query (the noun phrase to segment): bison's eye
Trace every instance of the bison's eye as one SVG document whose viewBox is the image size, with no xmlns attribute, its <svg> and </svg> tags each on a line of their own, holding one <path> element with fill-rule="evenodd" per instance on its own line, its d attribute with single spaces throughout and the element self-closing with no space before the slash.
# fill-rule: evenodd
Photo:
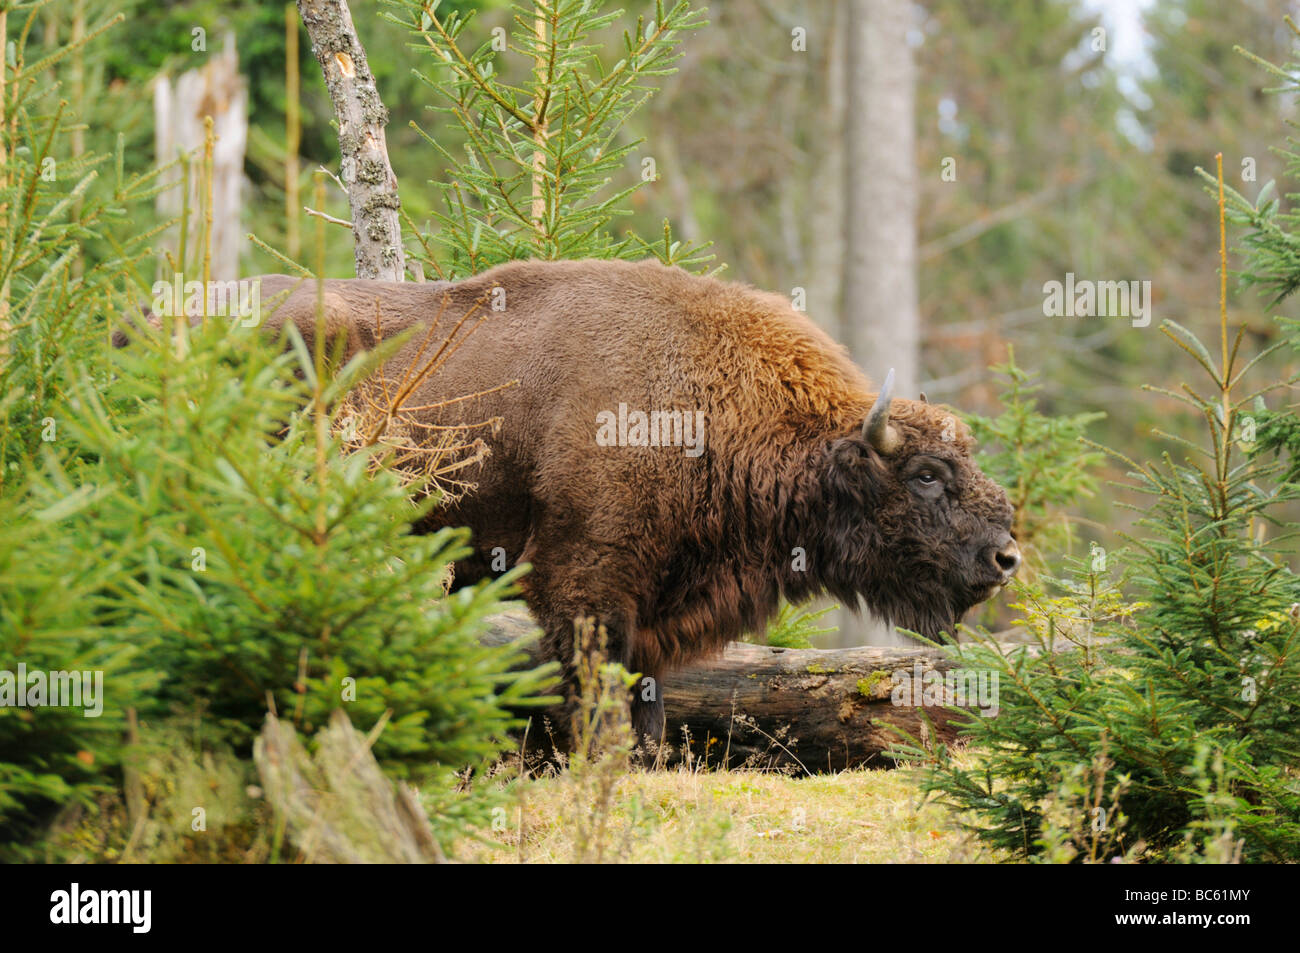
<svg viewBox="0 0 1300 953">
<path fill-rule="evenodd" d="M 908 486 L 914 494 L 926 500 L 936 501 L 945 495 L 947 485 L 951 483 L 953 476 L 950 466 L 943 460 L 931 457 L 913 459 L 905 466 L 902 476 Z"/>
<path fill-rule="evenodd" d="M 937 500 L 945 493 L 945 480 L 943 475 L 938 468 L 925 467 L 915 472 L 909 482 L 914 493 L 922 498 L 929 500 Z"/>
</svg>

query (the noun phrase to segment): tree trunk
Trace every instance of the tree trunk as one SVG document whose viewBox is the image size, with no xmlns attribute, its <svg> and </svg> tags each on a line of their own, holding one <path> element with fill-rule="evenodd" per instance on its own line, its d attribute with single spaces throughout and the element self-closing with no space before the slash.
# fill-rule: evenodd
<svg viewBox="0 0 1300 953">
<path fill-rule="evenodd" d="M 667 764 L 682 762 L 688 745 L 691 763 L 713 767 L 754 766 L 820 773 L 864 766 L 891 767 L 894 763 L 882 754 L 900 736 L 889 730 L 892 725 L 917 738 L 927 735 L 920 707 L 893 703 L 895 684 L 920 700 L 927 673 L 952 671 L 953 663 L 939 650 L 925 648 L 787 649 L 732 642 L 721 656 L 670 674 L 665 688 Z M 480 639 L 484 644 L 501 645 L 519 640 L 537 628 L 525 611 L 515 610 L 491 616 L 491 628 Z M 925 707 L 941 741 L 951 742 L 956 735 L 951 713 L 940 705 Z M 527 647 L 531 666 L 542 663 L 536 642 Z M 529 712 L 537 726 L 544 715 L 557 720 L 558 712 Z"/>
<path fill-rule="evenodd" d="M 920 384 L 919 315 L 917 280 L 917 209 L 919 181 L 915 154 L 915 62 L 906 35 L 913 21 L 911 0 L 851 0 L 847 9 L 847 47 L 844 188 L 845 208 L 845 252 L 841 310 L 845 340 L 855 361 L 878 384 L 892 367 L 895 371 L 897 397 L 916 398 Z M 839 626 L 840 644 L 904 645 L 907 640 L 885 625 L 841 611 L 833 621 Z"/>
<path fill-rule="evenodd" d="M 841 299 L 842 284 L 845 276 L 845 178 L 846 68 L 847 48 L 844 9 L 839 3 L 819 9 L 822 41 L 826 54 L 822 87 L 825 91 L 824 108 L 820 111 L 821 137 L 813 179 L 808 185 L 811 192 L 809 215 L 809 251 L 807 255 L 807 308 L 809 316 L 839 342 L 849 341 Z"/>
<path fill-rule="evenodd" d="M 356 277 L 397 281 L 403 280 L 405 268 L 400 229 L 398 186 L 387 152 L 384 127 L 389 120 L 345 0 L 297 0 L 298 9 L 311 41 L 312 50 L 320 64 L 338 123 L 342 164 L 340 178 L 348 191 L 354 243 Z"/>
<path fill-rule="evenodd" d="M 919 325 L 917 279 L 917 210 L 918 176 L 915 153 L 915 66 L 907 35 L 912 16 L 911 0 L 852 0 L 849 9 L 848 81 L 850 107 L 846 124 L 846 260 L 844 302 L 848 343 L 855 359 L 877 383 L 891 367 L 895 368 L 898 396 L 916 398 L 919 386 Z"/>
</svg>

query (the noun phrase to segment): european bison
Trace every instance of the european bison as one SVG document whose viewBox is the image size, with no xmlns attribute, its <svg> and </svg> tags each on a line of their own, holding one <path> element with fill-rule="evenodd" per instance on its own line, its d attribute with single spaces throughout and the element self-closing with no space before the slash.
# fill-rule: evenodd
<svg viewBox="0 0 1300 953">
<path fill-rule="evenodd" d="M 438 512 L 426 527 L 468 525 L 478 555 L 455 567 L 458 583 L 476 581 L 504 564 L 531 563 L 522 585 L 529 608 L 545 630 L 546 649 L 572 679 L 575 618 L 592 618 L 604 626 L 625 667 L 655 680 L 633 694 L 634 728 L 653 740 L 662 734 L 664 675 L 765 624 L 782 596 L 796 602 L 822 592 L 929 637 L 937 637 L 1012 577 L 1021 559 L 1010 531 L 1013 512 L 1003 491 L 976 467 L 967 426 L 938 406 L 875 393 L 841 348 L 782 297 L 650 262 L 520 260 L 453 284 L 327 280 L 323 299 L 330 333 L 345 335 L 349 352 L 374 346 L 377 315 L 386 336 L 426 321 L 449 326 L 477 305 L 490 316 L 408 401 L 413 406 L 433 405 L 517 379 L 519 385 L 421 413 L 428 424 L 468 424 L 499 415 L 505 422 L 476 475 L 477 490 Z M 265 323 L 273 332 L 292 319 L 310 343 L 316 324 L 316 284 L 285 276 L 261 278 L 262 301 L 289 292 Z M 416 359 L 419 333 L 383 368 L 394 378 Z"/>
</svg>

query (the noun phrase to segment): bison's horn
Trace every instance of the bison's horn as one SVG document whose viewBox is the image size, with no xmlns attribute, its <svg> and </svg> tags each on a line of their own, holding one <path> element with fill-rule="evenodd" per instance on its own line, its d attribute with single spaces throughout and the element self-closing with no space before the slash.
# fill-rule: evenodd
<svg viewBox="0 0 1300 953">
<path fill-rule="evenodd" d="M 891 368 L 872 408 L 864 421 L 862 433 L 865 440 L 881 454 L 888 455 L 898 448 L 900 440 L 898 432 L 889 422 L 890 409 L 894 379 L 894 369 Z"/>
</svg>

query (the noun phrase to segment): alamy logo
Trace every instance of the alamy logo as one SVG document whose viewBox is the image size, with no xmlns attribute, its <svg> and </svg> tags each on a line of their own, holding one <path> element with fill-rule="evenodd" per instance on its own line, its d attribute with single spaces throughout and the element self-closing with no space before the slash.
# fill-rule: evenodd
<svg viewBox="0 0 1300 953">
<path fill-rule="evenodd" d="M 617 411 L 600 411 L 596 416 L 596 442 L 598 446 L 645 447 L 659 447 L 678 446 L 685 448 L 685 457 L 697 458 L 704 452 L 705 411 L 653 411 L 629 410 L 627 404 L 619 403 Z"/>
<path fill-rule="evenodd" d="M 1105 281 L 1077 280 L 1071 271 L 1065 275 L 1065 282 L 1050 280 L 1043 285 L 1044 301 L 1043 312 L 1046 317 L 1129 317 L 1133 327 L 1147 327 L 1152 321 L 1151 281 Z"/>
<path fill-rule="evenodd" d="M 54 891 L 51 896 L 50 922 L 54 924 L 130 924 L 134 933 L 149 933 L 151 926 L 151 890 L 81 890 L 77 882 L 73 882 L 69 890 Z"/>
<path fill-rule="evenodd" d="M 187 316 L 196 317 L 203 315 L 214 317 L 240 318 L 242 327 L 251 328 L 261 324 L 260 280 L 196 281 L 184 281 L 181 273 L 175 273 L 171 281 L 159 280 L 153 284 L 151 308 L 155 314 L 161 317 Z"/>
<path fill-rule="evenodd" d="M 0 707 L 83 707 L 84 718 L 99 717 L 103 709 L 103 671 L 28 671 L 25 663 L 19 663 L 16 671 L 0 670 Z"/>
<path fill-rule="evenodd" d="M 996 670 L 954 669 L 944 672 L 934 669 L 924 670 L 920 662 L 915 662 L 911 671 L 900 669 L 892 673 L 891 704 L 902 707 L 937 707 L 952 706 L 976 708 L 983 717 L 995 717 L 999 710 L 999 674 Z"/>
</svg>

